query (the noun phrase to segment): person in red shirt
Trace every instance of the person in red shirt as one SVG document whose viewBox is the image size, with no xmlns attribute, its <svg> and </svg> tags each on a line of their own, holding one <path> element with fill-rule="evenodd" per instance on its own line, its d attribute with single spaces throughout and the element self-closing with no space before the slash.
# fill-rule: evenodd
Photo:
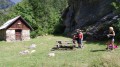
<svg viewBox="0 0 120 67">
<path fill-rule="evenodd" d="M 76 39 L 78 44 L 78 47 L 81 48 L 83 47 L 83 42 L 82 44 L 83 38 L 83 34 L 81 30 L 77 30 L 77 34 L 78 38 Z"/>
</svg>

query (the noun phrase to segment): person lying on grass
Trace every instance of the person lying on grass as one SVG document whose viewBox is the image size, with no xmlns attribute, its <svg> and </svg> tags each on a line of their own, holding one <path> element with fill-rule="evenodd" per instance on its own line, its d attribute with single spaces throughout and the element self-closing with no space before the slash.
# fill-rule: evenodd
<svg viewBox="0 0 120 67">
<path fill-rule="evenodd" d="M 112 51 L 114 48 L 113 49 L 114 45 L 114 41 L 115 33 L 113 27 L 109 27 L 109 34 L 106 36 L 108 37 L 107 48 L 105 49 L 109 49 L 109 46 L 111 43 L 112 47 Z"/>
</svg>

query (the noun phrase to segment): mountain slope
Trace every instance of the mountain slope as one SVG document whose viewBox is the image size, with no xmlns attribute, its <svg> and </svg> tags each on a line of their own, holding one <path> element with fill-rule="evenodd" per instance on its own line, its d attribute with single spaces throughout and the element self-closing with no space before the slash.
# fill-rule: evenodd
<svg viewBox="0 0 120 67">
<path fill-rule="evenodd" d="M 0 0 L 0 9 L 5 9 L 14 5 L 15 3 L 10 0 Z"/>
</svg>

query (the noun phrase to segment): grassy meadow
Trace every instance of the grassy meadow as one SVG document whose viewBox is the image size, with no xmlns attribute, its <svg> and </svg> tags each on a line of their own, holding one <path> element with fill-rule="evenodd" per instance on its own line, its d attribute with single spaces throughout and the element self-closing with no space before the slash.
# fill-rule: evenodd
<svg viewBox="0 0 120 67">
<path fill-rule="evenodd" d="M 84 42 L 84 49 L 76 48 L 73 50 L 59 50 L 51 51 L 51 48 L 55 46 L 57 40 L 70 40 L 72 39 L 60 36 L 54 36 L 50 35 L 52 36 L 41 36 L 34 39 L 29 40 L 31 41 L 15 42 L 7 42 L 1 41 L 0 44 L 0 67 L 120 67 L 120 49 L 118 48 L 113 51 L 107 51 L 105 50 L 106 46 L 104 43 L 94 42 L 96 43 L 88 42 Z M 36 52 L 31 54 L 23 55 L 22 56 L 19 52 L 23 50 L 31 50 L 27 48 L 33 43 L 37 45 L 36 49 L 35 47 Z M 49 58 L 48 53 L 53 52 L 55 53 L 55 55 L 54 57 L 50 57 Z"/>
</svg>

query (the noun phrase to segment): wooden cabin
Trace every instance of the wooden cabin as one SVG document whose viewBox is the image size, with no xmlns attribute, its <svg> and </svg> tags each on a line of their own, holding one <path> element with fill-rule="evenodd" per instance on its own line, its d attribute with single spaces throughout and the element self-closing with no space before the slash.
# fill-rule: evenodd
<svg viewBox="0 0 120 67">
<path fill-rule="evenodd" d="M 9 20 L 0 27 L 0 40 L 4 40 L 8 42 L 15 41 L 20 41 L 29 40 L 30 38 L 30 31 L 34 29 L 28 24 L 29 23 L 25 21 L 21 16 L 18 16 L 14 18 L 10 20 Z"/>
</svg>

